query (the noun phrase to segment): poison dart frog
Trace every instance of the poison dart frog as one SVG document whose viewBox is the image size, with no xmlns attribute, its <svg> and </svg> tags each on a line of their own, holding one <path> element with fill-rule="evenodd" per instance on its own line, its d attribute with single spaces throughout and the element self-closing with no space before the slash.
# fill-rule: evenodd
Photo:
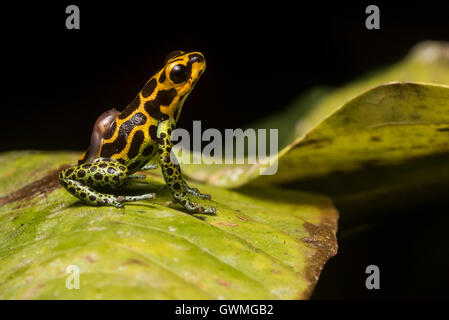
<svg viewBox="0 0 449 320">
<path fill-rule="evenodd" d="M 76 165 L 63 170 L 59 173 L 59 181 L 66 190 L 74 196 L 90 205 L 114 206 L 120 208 L 124 206 L 124 202 L 128 202 L 155 198 L 155 194 L 151 193 L 135 196 L 114 195 L 107 192 L 121 187 L 133 179 L 144 179 L 145 175 L 136 174 L 136 172 L 157 168 L 157 164 L 152 164 L 157 157 L 165 181 L 175 201 L 183 205 L 186 210 L 193 213 L 203 213 L 212 214 L 216 211 L 214 207 L 205 208 L 191 200 L 187 195 L 192 195 L 205 199 L 211 199 L 210 195 L 201 193 L 198 189 L 189 187 L 182 175 L 180 167 L 172 151 L 171 135 L 179 118 L 184 101 L 192 90 L 205 69 L 206 63 L 203 55 L 199 52 L 192 52 L 174 51 L 167 56 L 163 67 L 156 74 L 152 76 L 132 102 L 122 112 L 112 109 L 102 114 L 97 120 L 94 126 L 91 137 L 91 144 Z"/>
</svg>

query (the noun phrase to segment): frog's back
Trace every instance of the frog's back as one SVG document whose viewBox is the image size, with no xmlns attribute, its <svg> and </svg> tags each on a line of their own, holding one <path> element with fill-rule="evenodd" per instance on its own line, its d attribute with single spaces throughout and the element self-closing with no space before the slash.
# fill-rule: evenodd
<svg viewBox="0 0 449 320">
<path fill-rule="evenodd" d="M 204 62 L 204 57 L 199 53 L 185 53 L 181 51 L 177 51 L 167 57 L 165 64 L 157 73 L 153 75 L 134 99 L 116 118 L 103 133 L 101 141 L 95 151 L 99 157 L 116 159 L 128 167 L 131 172 L 135 171 L 157 155 L 157 129 L 159 123 L 171 118 L 177 121 L 184 101 L 194 86 L 200 75 L 195 75 L 193 80 L 187 81 L 192 78 L 192 64 L 199 61 Z M 86 162 L 87 158 L 85 156 L 78 163 Z M 86 153 L 92 154 L 92 150 Z"/>
</svg>

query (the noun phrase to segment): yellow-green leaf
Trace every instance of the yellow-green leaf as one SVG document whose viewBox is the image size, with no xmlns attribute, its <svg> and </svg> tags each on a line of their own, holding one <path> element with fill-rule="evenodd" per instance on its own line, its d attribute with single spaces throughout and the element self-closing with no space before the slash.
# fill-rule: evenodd
<svg viewBox="0 0 449 320">
<path fill-rule="evenodd" d="M 405 160 L 448 152 L 449 148 L 449 87 L 414 83 L 392 83 L 372 89 L 347 103 L 335 113 L 321 123 L 305 136 L 301 137 L 290 146 L 279 162 L 279 170 L 276 175 L 260 177 L 265 181 L 276 182 L 287 182 L 321 176 L 337 171 L 351 171 L 360 169 L 367 165 L 388 165 L 397 164 Z"/>
<path fill-rule="evenodd" d="M 286 183 L 320 177 L 335 172 L 360 170 L 369 165 L 394 165 L 412 159 L 447 153 L 449 149 L 449 87 L 415 83 L 390 83 L 370 90 L 350 101 L 322 122 L 309 133 L 300 137 L 279 153 L 278 172 L 274 175 L 259 175 L 259 165 L 247 165 L 245 170 L 240 169 L 236 164 L 212 173 L 208 172 L 207 182 L 229 186 L 239 186 L 254 178 L 256 183 Z M 201 177 L 202 171 L 198 170 L 194 177 Z"/>
<path fill-rule="evenodd" d="M 68 153 L 47 153 L 9 152 L 0 155 L 0 243 L 0 299 L 296 299 L 309 297 L 325 262 L 336 253 L 336 231 L 337 213 L 329 199 L 320 195 L 282 190 L 272 187 L 246 187 L 237 192 L 220 188 L 200 185 L 202 191 L 212 194 L 214 201 L 201 201 L 206 205 L 215 205 L 218 211 L 216 216 L 188 215 L 179 205 L 171 203 L 171 197 L 159 175 L 148 172 L 145 184 L 133 184 L 126 189 L 127 193 L 156 192 L 157 200 L 128 204 L 125 209 L 86 206 L 61 188 L 56 181 L 57 168 L 64 164 L 74 162 L 78 154 Z M 77 266 L 80 271 L 80 290 L 68 289 L 65 284 L 70 274 L 66 273 L 68 266 Z"/>
</svg>

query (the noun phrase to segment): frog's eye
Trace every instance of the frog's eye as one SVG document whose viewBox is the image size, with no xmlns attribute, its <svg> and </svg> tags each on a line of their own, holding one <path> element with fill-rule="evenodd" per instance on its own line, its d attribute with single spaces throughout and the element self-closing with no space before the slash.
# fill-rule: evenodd
<svg viewBox="0 0 449 320">
<path fill-rule="evenodd" d="M 180 50 L 176 50 L 172 51 L 167 55 L 165 59 L 164 64 L 167 64 L 168 61 L 173 58 L 181 55 L 185 53 L 184 52 Z"/>
<path fill-rule="evenodd" d="M 170 78 L 175 84 L 179 84 L 185 81 L 186 81 L 189 76 L 188 68 L 184 65 L 182 64 L 178 64 L 174 66 L 170 72 Z"/>
</svg>

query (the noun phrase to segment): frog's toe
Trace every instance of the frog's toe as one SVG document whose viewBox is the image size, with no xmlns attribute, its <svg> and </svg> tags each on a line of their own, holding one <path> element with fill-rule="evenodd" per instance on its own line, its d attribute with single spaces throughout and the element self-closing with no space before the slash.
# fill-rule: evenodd
<svg viewBox="0 0 449 320">
<path fill-rule="evenodd" d="M 203 212 L 203 214 L 207 214 L 214 215 L 216 214 L 216 208 L 214 207 L 208 207 L 210 208 L 205 208 Z"/>
<path fill-rule="evenodd" d="M 132 202 L 149 199 L 153 199 L 157 197 L 156 196 L 155 193 L 147 193 L 149 194 L 145 194 L 136 196 L 117 196 L 115 201 L 111 203 L 113 205 L 120 208 L 124 207 L 124 202 Z"/>
<path fill-rule="evenodd" d="M 139 201 L 141 200 L 152 199 L 156 198 L 156 194 L 154 193 L 147 193 L 149 194 L 145 194 L 136 196 L 124 196 L 124 200 L 122 201 L 128 202 Z"/>
<path fill-rule="evenodd" d="M 123 208 L 125 206 L 124 203 L 117 201 L 112 201 L 110 202 L 109 203 L 109 204 L 115 207 L 119 208 Z"/>
<path fill-rule="evenodd" d="M 198 204 L 193 202 L 185 202 L 183 205 L 189 212 L 194 213 L 195 213 L 209 214 L 214 215 L 216 211 L 215 207 L 205 208 Z"/>
<path fill-rule="evenodd" d="M 198 188 L 191 187 L 187 186 L 185 186 L 186 191 L 190 194 L 191 194 L 200 198 L 209 200 L 211 199 L 211 195 L 207 194 L 204 194 L 200 192 Z"/>
<path fill-rule="evenodd" d="M 200 198 L 209 200 L 211 199 L 211 195 L 210 194 L 206 194 L 200 193 L 198 189 L 195 190 L 198 192 L 192 193 L 196 196 Z"/>
<path fill-rule="evenodd" d="M 143 198 L 141 199 L 154 199 L 156 198 L 156 194 L 154 193 L 150 193 L 142 195 Z"/>
<path fill-rule="evenodd" d="M 211 195 L 209 194 L 201 194 L 201 193 L 197 196 L 203 199 L 211 200 L 209 199 L 211 199 Z"/>
<path fill-rule="evenodd" d="M 140 174 L 132 174 L 134 175 L 130 175 L 129 174 L 128 179 L 146 179 L 146 175 Z"/>
</svg>

